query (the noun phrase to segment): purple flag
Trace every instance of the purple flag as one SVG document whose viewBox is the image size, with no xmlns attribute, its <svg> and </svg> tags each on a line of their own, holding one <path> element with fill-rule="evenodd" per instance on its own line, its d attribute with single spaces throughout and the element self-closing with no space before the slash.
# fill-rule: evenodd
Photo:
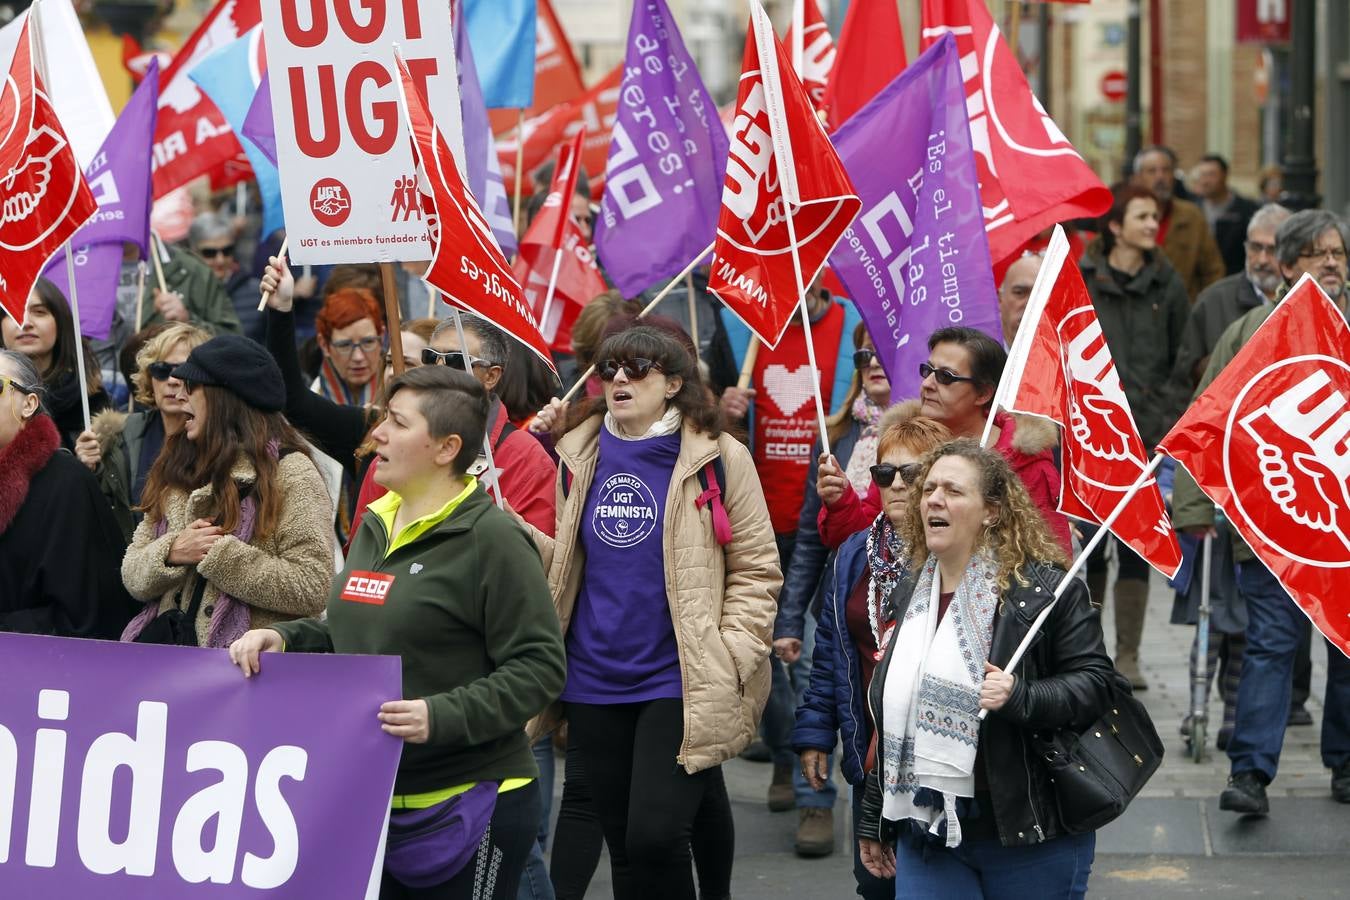
<svg viewBox="0 0 1350 900">
<path fill-rule="evenodd" d="M 98 212 L 72 236 L 68 246 L 74 248 L 73 259 L 83 335 L 102 340 L 108 337 L 116 307 L 116 290 L 120 273 L 123 242 L 137 245 L 141 259 L 148 259 L 150 214 L 153 198 L 151 186 L 151 152 L 157 112 L 159 76 L 158 60 L 152 60 L 143 79 L 107 136 L 98 153 L 84 171 L 98 205 Z M 64 247 L 53 256 L 42 274 L 71 296 Z"/>
<path fill-rule="evenodd" d="M 254 99 L 249 107 L 242 126 L 242 132 L 274 166 L 277 166 L 277 152 L 268 71 L 264 71 L 255 93 Z"/>
<path fill-rule="evenodd" d="M 605 189 L 594 235 L 596 248 L 607 274 L 626 297 L 634 297 L 657 282 L 675 275 L 714 242 L 728 153 L 728 140 L 713 103 L 686 48 L 664 0 L 641 0 L 635 3 L 628 38 L 624 73 L 606 168 Z"/>
<path fill-rule="evenodd" d="M 6 686 L 0 697 L 0 876 L 6 897 L 97 897 L 101 900 L 144 898 L 362 897 L 382 854 L 384 827 L 403 742 L 381 731 L 376 714 L 381 702 L 402 696 L 400 662 L 396 657 L 268 654 L 259 675 L 246 681 L 223 650 L 2 634 L 0 656 L 6 660 Z"/>
<path fill-rule="evenodd" d="M 864 207 L 831 256 L 830 263 L 859 309 L 890 381 L 895 400 L 919 396 L 919 366 L 928 359 L 927 337 L 936 330 L 953 324 L 977 328 L 1002 343 L 1001 327 L 955 39 L 948 34 L 930 48 L 831 136 Z"/>
<path fill-rule="evenodd" d="M 461 14 L 462 3 L 456 1 L 452 13 L 455 29 L 454 38 L 459 76 L 462 128 L 465 152 L 466 181 L 506 258 L 510 259 L 517 252 L 518 246 L 511 209 L 507 197 L 468 32 L 467 17 Z"/>
</svg>

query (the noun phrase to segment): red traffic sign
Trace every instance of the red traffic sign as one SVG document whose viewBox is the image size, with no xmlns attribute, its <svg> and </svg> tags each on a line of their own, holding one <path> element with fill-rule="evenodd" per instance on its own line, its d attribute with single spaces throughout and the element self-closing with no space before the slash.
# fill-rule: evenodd
<svg viewBox="0 0 1350 900">
<path fill-rule="evenodd" d="M 1103 74 L 1100 81 L 1100 90 L 1105 99 L 1112 102 L 1118 102 L 1124 100 L 1126 96 L 1128 83 L 1127 75 L 1124 71 L 1112 70 Z"/>
<path fill-rule="evenodd" d="M 1237 0 L 1236 35 L 1238 43 L 1285 44 L 1290 41 L 1291 0 Z"/>
</svg>

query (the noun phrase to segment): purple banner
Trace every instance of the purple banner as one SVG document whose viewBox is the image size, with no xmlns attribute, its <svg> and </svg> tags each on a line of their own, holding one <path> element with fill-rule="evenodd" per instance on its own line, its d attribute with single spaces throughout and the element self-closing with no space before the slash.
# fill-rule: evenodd
<svg viewBox="0 0 1350 900">
<path fill-rule="evenodd" d="M 466 183 L 491 227 L 500 248 L 508 260 L 517 253 L 518 242 L 496 150 L 492 137 L 490 123 L 468 33 L 467 17 L 461 14 L 462 4 L 456 2 L 451 15 L 455 25 L 455 44 L 459 77 L 462 129 L 465 151 Z"/>
<path fill-rule="evenodd" d="M 728 139 L 717 112 L 664 0 L 635 0 L 630 26 L 624 72 L 606 168 L 605 189 L 594 231 L 595 246 L 607 273 L 625 297 L 634 297 L 661 280 L 674 276 L 714 242 L 728 154 Z"/>
<path fill-rule="evenodd" d="M 384 828 L 402 743 L 381 731 L 376 714 L 381 702 L 401 696 L 401 669 L 397 657 L 267 654 L 260 675 L 245 681 L 226 651 L 0 634 L 6 676 L 0 691 L 0 884 L 6 897 L 94 897 L 111 900 L 151 897 L 363 897 L 382 852 Z"/>
<path fill-rule="evenodd" d="M 99 243 L 73 246 L 72 260 L 78 292 L 79 315 L 82 336 L 98 340 L 107 340 L 110 332 L 116 309 L 116 296 L 123 258 L 123 243 L 106 241 Z M 72 298 L 66 261 L 66 245 L 62 245 L 48 263 L 43 275 L 60 289 L 65 297 Z"/>
<path fill-rule="evenodd" d="M 272 112 L 269 73 L 264 71 L 242 124 L 242 135 L 250 140 L 273 166 L 277 166 L 277 156 L 275 128 Z"/>
<path fill-rule="evenodd" d="M 958 325 L 979 329 L 1002 343 L 1001 328 L 955 39 L 947 34 L 906 69 L 831 137 L 864 205 L 828 260 L 858 307 L 889 378 L 894 400 L 918 397 L 921 380 L 917 367 L 928 359 L 927 337 L 939 328 Z"/>
</svg>

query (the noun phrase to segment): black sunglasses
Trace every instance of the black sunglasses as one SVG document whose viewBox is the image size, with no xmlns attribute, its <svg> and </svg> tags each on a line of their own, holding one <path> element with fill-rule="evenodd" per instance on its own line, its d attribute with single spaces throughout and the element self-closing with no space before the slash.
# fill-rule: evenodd
<svg viewBox="0 0 1350 900">
<path fill-rule="evenodd" d="M 428 347 L 421 350 L 421 359 L 423 366 L 444 365 L 451 368 L 462 370 L 466 369 L 466 354 L 461 351 L 454 351 L 440 352 Z M 467 355 L 467 361 L 470 366 L 481 366 L 489 368 L 494 364 L 487 360 Z"/>
<path fill-rule="evenodd" d="M 853 352 L 853 363 L 856 369 L 860 371 L 869 367 L 877 355 L 874 349 L 868 348 L 861 348 Z"/>
<path fill-rule="evenodd" d="M 232 254 L 232 248 L 227 246 L 225 247 L 199 247 L 197 251 L 199 255 L 205 259 L 209 259 L 220 256 L 228 256 Z"/>
<path fill-rule="evenodd" d="M 960 375 L 946 368 L 936 368 L 926 362 L 919 365 L 919 373 L 924 380 L 931 375 L 941 385 L 948 386 L 958 382 L 965 382 L 976 383 L 977 379 L 973 377 Z"/>
<path fill-rule="evenodd" d="M 878 464 L 870 467 L 871 476 L 875 484 L 880 488 L 890 488 L 898 474 L 905 486 L 912 486 L 922 469 L 922 465 L 916 462 L 897 466 L 890 464 Z"/>
<path fill-rule="evenodd" d="M 660 372 L 664 371 L 659 363 L 649 359 L 641 358 L 635 358 L 622 361 L 611 359 L 604 360 L 597 365 L 597 372 L 602 381 L 612 381 L 621 368 L 629 381 L 639 381 L 646 378 L 649 373 L 653 370 Z"/>
<path fill-rule="evenodd" d="M 149 364 L 146 368 L 148 373 L 153 380 L 162 382 L 167 381 L 171 376 L 177 365 L 162 361 Z"/>
</svg>

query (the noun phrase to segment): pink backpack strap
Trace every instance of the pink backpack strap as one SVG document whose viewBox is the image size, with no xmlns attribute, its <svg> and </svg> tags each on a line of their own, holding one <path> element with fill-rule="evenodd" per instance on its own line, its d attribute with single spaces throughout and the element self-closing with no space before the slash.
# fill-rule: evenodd
<svg viewBox="0 0 1350 900">
<path fill-rule="evenodd" d="M 720 546 L 726 546 L 733 538 L 733 530 L 722 501 L 722 493 L 717 474 L 715 462 L 709 462 L 700 473 L 700 480 L 705 490 L 695 499 L 696 507 L 701 510 L 707 505 L 710 509 L 715 537 Z"/>
</svg>

